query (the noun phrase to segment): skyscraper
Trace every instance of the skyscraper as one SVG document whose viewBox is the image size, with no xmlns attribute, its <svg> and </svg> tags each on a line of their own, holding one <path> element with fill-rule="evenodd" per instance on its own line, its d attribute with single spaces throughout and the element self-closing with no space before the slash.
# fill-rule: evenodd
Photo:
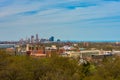
<svg viewBox="0 0 120 80">
<path fill-rule="evenodd" d="M 54 36 L 51 36 L 49 39 L 49 41 L 53 42 L 54 40 Z"/>
<path fill-rule="evenodd" d="M 31 43 L 34 43 L 34 36 L 32 34 L 31 39 Z"/>
<path fill-rule="evenodd" d="M 37 33 L 36 35 L 36 43 L 40 42 L 39 41 L 39 37 Z"/>
</svg>

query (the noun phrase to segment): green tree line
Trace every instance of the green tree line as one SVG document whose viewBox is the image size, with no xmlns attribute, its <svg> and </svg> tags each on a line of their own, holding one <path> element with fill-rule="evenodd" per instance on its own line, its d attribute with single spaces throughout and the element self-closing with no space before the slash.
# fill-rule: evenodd
<svg viewBox="0 0 120 80">
<path fill-rule="evenodd" d="M 27 56 L 16 56 L 10 55 L 3 51 L 0 51 L 0 80 L 120 80 L 120 61 L 119 57 L 105 59 L 98 65 L 94 64 L 94 63 L 88 62 L 85 64 L 78 65 L 78 60 L 73 59 L 69 58 L 59 57 L 54 55 L 50 58 L 39 58 Z"/>
</svg>

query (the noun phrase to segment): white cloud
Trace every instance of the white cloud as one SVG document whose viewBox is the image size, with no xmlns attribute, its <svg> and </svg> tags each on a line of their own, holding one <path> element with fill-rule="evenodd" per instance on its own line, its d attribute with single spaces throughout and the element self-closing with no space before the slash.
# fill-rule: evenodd
<svg viewBox="0 0 120 80">
<path fill-rule="evenodd" d="M 64 29 L 62 28 L 67 27 L 69 30 L 70 31 L 66 32 L 68 36 L 69 35 L 70 37 L 69 33 L 74 30 L 77 30 L 77 33 L 79 33 L 79 28 L 78 30 L 73 28 L 74 27 L 99 27 L 103 26 L 107 27 L 114 26 L 120 26 L 120 24 L 117 20 L 117 19 L 120 20 L 120 18 L 115 19 L 117 18 L 112 19 L 112 17 L 116 16 L 120 16 L 120 10 L 119 8 L 120 2 L 111 1 L 113 2 L 111 2 L 99 0 L 86 0 L 88 1 L 80 0 L 41 0 L 23 0 L 25 1 L 17 0 L 13 0 L 16 2 L 14 2 L 10 5 L 6 6 L 2 6 L 0 9 L 0 24 L 2 28 L 5 27 L 6 29 L 10 27 L 11 27 L 10 31 L 8 30 L 10 32 L 12 32 L 12 28 L 14 32 L 15 28 L 19 33 L 24 34 L 24 33 L 28 34 L 25 31 L 29 29 L 28 33 L 33 34 L 31 33 L 42 31 L 40 32 L 46 35 L 50 35 L 55 34 L 57 37 L 57 35 L 64 36 L 64 32 L 67 30 L 60 30 L 55 33 L 53 33 L 57 28 L 58 27 L 62 27 L 58 29 Z M 96 4 L 95 6 L 91 6 L 83 7 L 75 6 L 75 8 L 74 9 L 70 9 L 63 7 L 59 4 L 63 3 L 66 4 L 70 4 L 69 7 L 73 1 L 74 2 L 79 2 L 77 1 L 88 3 L 92 3 Z M 38 11 L 37 13 L 29 15 L 24 15 L 25 12 L 29 12 L 30 11 Z M 86 33 L 88 31 L 83 31 L 83 33 Z M 56 5 L 58 5 L 61 7 L 56 7 Z M 109 20 L 107 19 L 103 19 L 105 18 L 109 18 Z M 59 33 L 63 31 L 63 33 L 59 34 Z M 73 29 L 70 30 L 69 27 Z M 16 31 L 15 31 L 16 33 L 18 32 Z M 48 31 L 48 33 L 45 32 Z M 0 2 L 1 4 L 1 0 Z M 85 30 L 84 28 L 83 30 Z M 29 2 L 30 1 L 32 2 Z M 5 29 L 4 30 L 5 32 Z"/>
</svg>

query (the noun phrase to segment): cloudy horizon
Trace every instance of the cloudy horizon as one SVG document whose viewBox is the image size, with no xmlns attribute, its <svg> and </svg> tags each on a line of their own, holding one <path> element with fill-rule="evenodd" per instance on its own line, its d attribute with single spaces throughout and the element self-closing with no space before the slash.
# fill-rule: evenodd
<svg viewBox="0 0 120 80">
<path fill-rule="evenodd" d="M 119 8 L 120 4 L 120 0 L 86 0 L 88 1 L 82 0 L 0 0 L 0 41 L 5 40 L 18 40 L 22 38 L 30 37 L 32 35 L 39 34 L 40 38 L 48 38 L 51 36 L 55 36 L 56 39 L 67 40 L 73 40 L 82 41 L 87 40 L 85 41 L 100 40 L 117 40 L 115 41 L 120 40 L 120 10 Z"/>
</svg>

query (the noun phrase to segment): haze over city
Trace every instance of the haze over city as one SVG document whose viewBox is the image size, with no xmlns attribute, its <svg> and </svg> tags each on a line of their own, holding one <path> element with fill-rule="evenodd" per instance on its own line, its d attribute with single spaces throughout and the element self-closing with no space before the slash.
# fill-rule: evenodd
<svg viewBox="0 0 120 80">
<path fill-rule="evenodd" d="M 105 40 L 109 41 L 112 40 L 116 40 L 114 41 L 120 40 L 120 7 L 119 9 L 120 4 L 120 0 L 0 0 L 0 41 L 5 40 L 18 40 L 21 38 L 25 38 L 35 34 L 39 34 L 40 37 L 45 38 L 52 36 L 56 36 L 56 39 L 67 40 L 87 41 L 93 41 L 98 40 L 100 41 Z"/>
</svg>

